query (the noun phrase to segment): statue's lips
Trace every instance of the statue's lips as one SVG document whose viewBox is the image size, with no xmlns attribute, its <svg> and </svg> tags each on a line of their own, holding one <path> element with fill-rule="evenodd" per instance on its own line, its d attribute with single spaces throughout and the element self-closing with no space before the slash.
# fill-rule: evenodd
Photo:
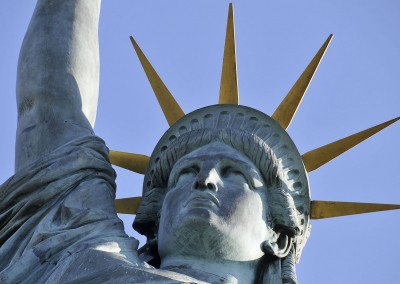
<svg viewBox="0 0 400 284">
<path fill-rule="evenodd" d="M 201 192 L 199 193 L 193 193 L 192 195 L 184 205 L 184 207 L 186 207 L 190 204 L 197 205 L 211 205 L 215 206 L 220 207 L 220 203 L 219 201 L 212 193 L 208 192 Z"/>
</svg>

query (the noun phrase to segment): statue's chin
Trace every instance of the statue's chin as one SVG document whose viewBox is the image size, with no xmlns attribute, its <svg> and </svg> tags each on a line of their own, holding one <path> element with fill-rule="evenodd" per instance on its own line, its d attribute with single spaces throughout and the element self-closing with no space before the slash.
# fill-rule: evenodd
<svg viewBox="0 0 400 284">
<path fill-rule="evenodd" d="M 167 239 L 159 238 L 159 250 L 161 257 L 166 256 L 173 256 L 193 257 L 201 259 L 216 260 L 228 260 L 232 261 L 239 260 L 248 260 L 247 252 L 240 241 L 232 238 L 227 229 L 223 224 L 219 223 L 215 215 L 209 210 L 202 208 L 189 210 L 190 214 L 180 224 L 169 230 L 170 234 L 162 236 Z"/>
</svg>

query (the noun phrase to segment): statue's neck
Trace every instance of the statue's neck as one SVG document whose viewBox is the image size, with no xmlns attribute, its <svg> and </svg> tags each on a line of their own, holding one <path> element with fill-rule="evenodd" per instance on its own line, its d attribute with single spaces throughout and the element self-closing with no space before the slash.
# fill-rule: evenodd
<svg viewBox="0 0 400 284">
<path fill-rule="evenodd" d="M 217 282 L 228 283 L 254 283 L 256 277 L 257 261 L 240 261 L 221 260 L 215 261 L 213 260 L 182 256 L 167 256 L 162 259 L 160 268 L 162 269 L 169 270 L 184 274 L 205 282 L 216 282 L 210 279 L 222 278 Z"/>
</svg>

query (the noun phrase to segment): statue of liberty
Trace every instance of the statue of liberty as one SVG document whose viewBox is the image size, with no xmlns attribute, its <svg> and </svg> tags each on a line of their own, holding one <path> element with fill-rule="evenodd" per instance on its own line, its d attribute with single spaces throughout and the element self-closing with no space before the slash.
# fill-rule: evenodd
<svg viewBox="0 0 400 284">
<path fill-rule="evenodd" d="M 0 283 L 297 283 L 295 268 L 310 232 L 310 218 L 320 218 L 400 208 L 394 205 L 327 202 L 311 202 L 307 174 L 397 120 L 392 120 L 302 155 L 285 130 L 290 122 L 332 37 L 328 38 L 276 111 L 271 117 L 257 110 L 239 105 L 237 85 L 235 45 L 232 4 L 229 11 L 219 104 L 202 108 L 185 115 L 157 74 L 133 38 L 131 40 L 170 125 L 156 146 L 150 158 L 108 150 L 104 141 L 95 135 L 92 128 L 96 117 L 99 74 L 98 27 L 100 0 L 38 0 L 37 4 L 20 52 L 17 79 L 18 126 L 15 159 L 15 174 L 0 187 Z M 145 173 L 142 198 L 139 208 L 134 202 L 140 199 L 117 200 L 115 204 L 115 174 L 109 162 Z M 133 227 L 147 238 L 147 244 L 138 250 L 138 240 L 126 235 L 122 223 L 116 215 L 117 210 L 137 213 Z"/>
</svg>

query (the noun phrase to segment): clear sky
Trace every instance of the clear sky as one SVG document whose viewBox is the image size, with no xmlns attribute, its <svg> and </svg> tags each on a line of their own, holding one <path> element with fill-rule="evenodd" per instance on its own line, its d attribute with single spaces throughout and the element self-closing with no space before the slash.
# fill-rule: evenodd
<svg viewBox="0 0 400 284">
<path fill-rule="evenodd" d="M 288 131 L 302 153 L 399 116 L 400 97 L 399 86 L 400 64 L 400 4 L 397 0 L 363 1 L 318 0 L 294 1 L 235 0 L 235 13 L 239 84 L 241 104 L 256 108 L 268 114 L 272 113 L 330 33 L 336 35 Z M 129 41 L 129 35 L 133 35 L 186 113 L 217 102 L 228 7 L 228 1 L 161 1 L 103 0 L 100 29 L 101 79 L 99 105 L 95 130 L 107 143 L 110 149 L 150 155 L 153 148 L 162 134 L 168 127 Z M 397 283 L 399 278 L 400 228 L 400 210 L 313 221 L 311 236 L 297 268 L 299 283 Z M 400 123 L 398 122 L 321 168 L 311 173 L 309 177 L 312 199 L 388 203 L 400 203 L 399 169 L 400 147 Z M 2 102 L 0 106 L 1 135 L 0 146 L 0 183 L 13 175 L 16 120 L 15 83 L 18 52 L 36 1 L 3 1 L 0 7 L 0 79 Z M 142 176 L 117 168 L 118 197 L 138 196 L 141 192 Z M 133 216 L 122 215 L 128 234 L 137 236 L 131 228 Z"/>
</svg>

